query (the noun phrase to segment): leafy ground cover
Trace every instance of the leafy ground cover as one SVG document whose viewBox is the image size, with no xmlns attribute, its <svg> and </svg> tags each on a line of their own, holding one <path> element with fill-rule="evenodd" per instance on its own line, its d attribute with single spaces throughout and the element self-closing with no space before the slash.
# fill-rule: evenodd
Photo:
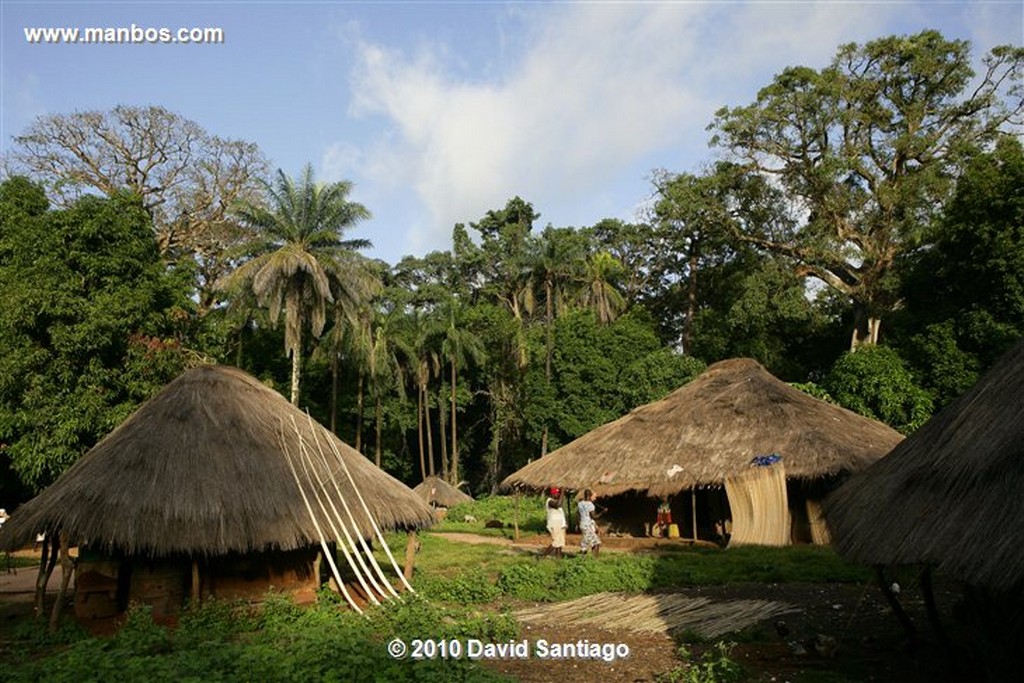
<svg viewBox="0 0 1024 683">
<path fill-rule="evenodd" d="M 57 634 L 46 634 L 43 624 L 27 618 L 2 639 L 2 656 L 8 664 L 4 679 L 12 682 L 155 681 L 439 681 L 500 681 L 503 677 L 467 659 L 408 660 L 389 656 L 386 644 L 395 637 L 408 640 L 428 633 L 437 638 L 456 639 L 477 638 L 487 642 L 508 640 L 518 635 L 518 624 L 507 614 L 453 608 L 410 595 L 401 604 L 368 610 L 365 618 L 342 608 L 329 595 L 315 607 L 297 607 L 282 598 L 270 599 L 258 610 L 240 609 L 233 605 L 213 603 L 184 613 L 176 629 L 155 624 L 146 608 L 131 609 L 122 627 L 110 638 L 91 637 L 69 620 Z"/>
<path fill-rule="evenodd" d="M 0 618 L 0 660 L 5 661 L 4 679 L 15 681 L 260 681 L 311 680 L 483 681 L 509 679 L 529 681 L 597 679 L 605 683 L 684 681 L 691 683 L 786 680 L 796 683 L 924 680 L 913 673 L 930 671 L 900 649 L 901 634 L 863 569 L 846 563 L 828 548 L 812 547 L 718 549 L 680 546 L 676 549 L 607 552 L 598 557 L 536 558 L 543 538 L 530 545 L 488 536 L 482 544 L 455 541 L 466 534 L 422 532 L 413 583 L 418 594 L 359 618 L 329 594 L 314 608 L 297 608 L 276 597 L 257 610 L 216 602 L 185 613 L 176 629 L 155 626 L 143 608 L 131 612 L 120 630 L 111 637 L 92 637 L 68 618 L 54 635 L 24 612 L 20 618 Z M 603 591 L 652 592 L 672 591 L 717 600 L 756 598 L 782 601 L 799 607 L 799 613 L 785 617 L 785 637 L 776 623 L 764 623 L 710 642 L 690 632 L 657 635 L 589 628 L 582 632 L 567 624 L 519 624 L 512 613 L 521 607 L 551 604 Z M 628 662 L 442 659 L 414 661 L 389 657 L 386 646 L 393 638 L 476 639 L 486 643 L 582 637 L 598 642 L 627 643 L 632 653 Z M 842 643 L 838 657 L 793 654 L 791 643 L 806 643 L 821 632 Z M 391 547 L 403 547 L 404 535 L 389 537 Z M 909 577 L 899 577 L 910 593 Z"/>
</svg>

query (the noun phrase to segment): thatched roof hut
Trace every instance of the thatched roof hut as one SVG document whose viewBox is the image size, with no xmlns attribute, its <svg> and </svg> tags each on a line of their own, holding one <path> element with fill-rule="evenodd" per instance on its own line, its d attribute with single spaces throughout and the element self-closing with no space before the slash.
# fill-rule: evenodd
<svg viewBox="0 0 1024 683">
<path fill-rule="evenodd" d="M 412 490 L 423 500 L 430 505 L 448 508 L 460 503 L 469 502 L 473 500 L 471 496 L 448 483 L 439 477 L 429 476 Z"/>
<path fill-rule="evenodd" d="M 538 490 L 553 485 L 574 489 L 589 487 L 607 494 L 639 489 L 653 496 L 674 494 L 697 486 L 720 485 L 730 476 L 749 469 L 753 457 L 775 453 L 782 455 L 788 477 L 808 479 L 860 470 L 881 457 L 903 438 L 888 426 L 813 397 L 780 381 L 752 359 L 734 359 L 712 364 L 703 374 L 663 399 L 634 409 L 627 415 L 591 431 L 563 447 L 513 473 L 502 482 L 502 487 Z"/>
<path fill-rule="evenodd" d="M 786 480 L 816 480 L 863 469 L 893 448 L 903 437 L 888 426 L 813 397 L 780 381 L 752 359 L 732 359 L 713 364 L 701 375 L 662 400 L 636 408 L 626 416 L 602 426 L 513 473 L 502 482 L 502 488 L 538 490 L 554 485 L 575 490 L 590 488 L 605 496 L 635 491 L 651 496 L 669 496 L 705 487 L 724 487 L 732 481 L 736 488 L 749 488 L 753 460 L 760 456 L 782 456 L 772 472 L 784 467 L 783 486 Z M 738 506 L 736 496 L 729 495 L 734 515 Z"/>
<path fill-rule="evenodd" d="M 825 511 L 839 552 L 854 561 L 875 565 L 928 564 L 949 575 L 995 592 L 1024 590 L 1024 507 L 1019 502 L 1024 482 L 1024 341 L 1020 342 L 1000 359 L 968 392 L 958 398 L 875 464 L 851 478 L 826 500 Z"/>
<path fill-rule="evenodd" d="M 158 556 L 179 553 L 204 556 L 270 550 L 289 550 L 318 543 L 320 538 L 291 472 L 284 448 L 297 449 L 295 429 L 307 443 L 336 447 L 376 522 L 383 528 L 415 529 L 432 523 L 432 512 L 412 491 L 302 413 L 276 392 L 240 370 L 222 366 L 201 366 L 183 374 L 154 396 L 73 465 L 56 482 L 15 512 L 0 532 L 0 548 L 13 549 L 31 542 L 38 530 L 66 533 L 72 543 L 134 555 Z M 316 475 L 337 481 L 343 497 L 356 502 L 356 492 L 339 464 L 316 464 Z M 359 505 L 353 505 L 357 526 L 364 538 L 372 534 L 371 522 Z M 318 509 L 320 527 L 330 528 Z"/>
</svg>

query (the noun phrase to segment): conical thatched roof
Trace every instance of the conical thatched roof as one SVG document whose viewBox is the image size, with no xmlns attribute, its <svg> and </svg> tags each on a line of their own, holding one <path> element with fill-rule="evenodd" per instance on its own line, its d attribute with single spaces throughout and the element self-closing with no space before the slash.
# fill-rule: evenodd
<svg viewBox="0 0 1024 683">
<path fill-rule="evenodd" d="M 470 502 L 474 499 L 469 495 L 448 483 L 439 477 L 433 476 L 427 478 L 412 490 L 426 503 L 446 507 L 451 507 L 459 503 Z"/>
<path fill-rule="evenodd" d="M 501 483 L 504 488 L 538 489 L 552 485 L 576 489 L 589 487 L 608 495 L 634 489 L 653 495 L 668 495 L 697 486 L 720 485 L 730 476 L 749 469 L 754 456 L 780 454 L 789 478 L 809 479 L 862 469 L 884 455 L 903 437 L 886 425 L 817 399 L 780 381 L 752 359 L 733 359 L 713 364 L 696 379 L 659 401 L 636 408 L 626 416 L 602 426 L 513 473 Z"/>
<path fill-rule="evenodd" d="M 907 564 L 928 563 L 966 582 L 1000 591 L 1024 585 L 1024 506 L 1020 501 L 1024 483 L 1024 340 L 999 360 L 970 390 L 940 412 L 875 465 L 853 477 L 826 500 L 825 512 L 838 550 L 851 559 L 868 564 Z"/>
<path fill-rule="evenodd" d="M 287 550 L 319 543 L 319 537 L 289 463 L 294 464 L 319 524 L 329 538 L 334 536 L 313 492 L 325 489 L 334 495 L 335 506 L 346 520 L 339 498 L 346 500 L 361 535 L 371 537 L 374 531 L 344 468 L 343 461 L 376 522 L 383 528 L 417 528 L 432 523 L 432 512 L 412 491 L 324 429 L 274 391 L 238 369 L 204 365 L 187 372 L 169 384 L 96 445 L 41 494 L 18 509 L 0 531 L 0 548 L 12 549 L 29 542 L 42 529 L 67 532 L 72 543 L 83 543 L 127 553 L 158 556 L 176 553 L 211 555 L 276 549 Z M 313 456 L 305 474 L 296 428 Z"/>
</svg>

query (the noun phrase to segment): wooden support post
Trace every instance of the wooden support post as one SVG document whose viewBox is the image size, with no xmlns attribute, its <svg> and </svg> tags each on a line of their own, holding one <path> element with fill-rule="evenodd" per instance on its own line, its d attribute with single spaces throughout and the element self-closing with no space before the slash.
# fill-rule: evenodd
<svg viewBox="0 0 1024 683">
<path fill-rule="evenodd" d="M 916 648 L 916 629 L 913 623 L 904 610 L 888 584 L 885 576 L 883 567 L 880 565 L 876 565 L 875 570 L 879 585 L 887 602 L 897 618 L 906 631 L 911 649 Z"/>
<path fill-rule="evenodd" d="M 323 556 L 322 551 L 318 551 L 314 560 L 312 570 L 313 568 L 314 584 L 318 592 L 321 586 L 321 568 L 323 560 Z"/>
<path fill-rule="evenodd" d="M 693 531 L 693 540 L 698 541 L 697 520 L 696 493 L 696 489 L 695 487 L 690 490 L 691 496 L 691 507 Z"/>
<path fill-rule="evenodd" d="M 520 537 L 519 523 L 520 505 L 520 491 L 516 488 L 514 496 L 515 503 L 514 508 L 514 540 L 518 541 Z"/>
<path fill-rule="evenodd" d="M 403 574 L 407 581 L 411 580 L 414 568 L 414 561 L 416 550 L 418 543 L 417 535 L 415 530 L 409 531 L 405 556 L 405 564 Z"/>
<path fill-rule="evenodd" d="M 74 564 L 70 556 L 69 540 L 67 534 L 61 533 L 57 542 L 59 546 L 60 561 L 62 572 L 62 579 L 57 596 L 56 600 L 53 607 L 49 623 L 49 631 L 53 632 L 57 630 L 59 620 L 66 594 L 74 569 Z"/>
<path fill-rule="evenodd" d="M 191 586 L 190 597 L 193 608 L 198 608 L 201 603 L 201 590 L 200 575 L 198 559 L 194 558 L 192 562 L 191 571 Z"/>
<path fill-rule="evenodd" d="M 47 533 L 44 538 L 41 550 L 41 559 L 36 581 L 34 614 L 38 618 L 42 618 L 45 608 L 45 594 L 49 579 L 55 566 L 57 549 L 56 545 L 57 541 L 55 534 Z"/>
<path fill-rule="evenodd" d="M 942 624 L 935 599 L 932 577 L 932 566 L 927 566 L 920 575 L 920 585 L 928 618 L 931 625 L 945 652 L 950 666 L 950 670 L 955 674 L 961 673 L 955 649 Z"/>
</svg>

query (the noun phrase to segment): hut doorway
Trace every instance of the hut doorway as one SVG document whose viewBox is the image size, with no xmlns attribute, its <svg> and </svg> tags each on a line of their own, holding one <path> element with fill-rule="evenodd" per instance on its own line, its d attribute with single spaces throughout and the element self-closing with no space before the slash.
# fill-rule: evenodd
<svg viewBox="0 0 1024 683">
<path fill-rule="evenodd" d="M 671 522 L 681 539 L 694 539 L 724 543 L 730 526 L 728 501 L 723 487 L 709 487 L 683 491 L 666 497 L 670 507 Z M 607 534 L 643 537 L 655 535 L 658 517 L 658 510 L 663 498 L 652 497 L 645 492 L 631 491 L 623 493 L 599 497 L 598 504 L 607 509 L 599 519 Z"/>
</svg>

